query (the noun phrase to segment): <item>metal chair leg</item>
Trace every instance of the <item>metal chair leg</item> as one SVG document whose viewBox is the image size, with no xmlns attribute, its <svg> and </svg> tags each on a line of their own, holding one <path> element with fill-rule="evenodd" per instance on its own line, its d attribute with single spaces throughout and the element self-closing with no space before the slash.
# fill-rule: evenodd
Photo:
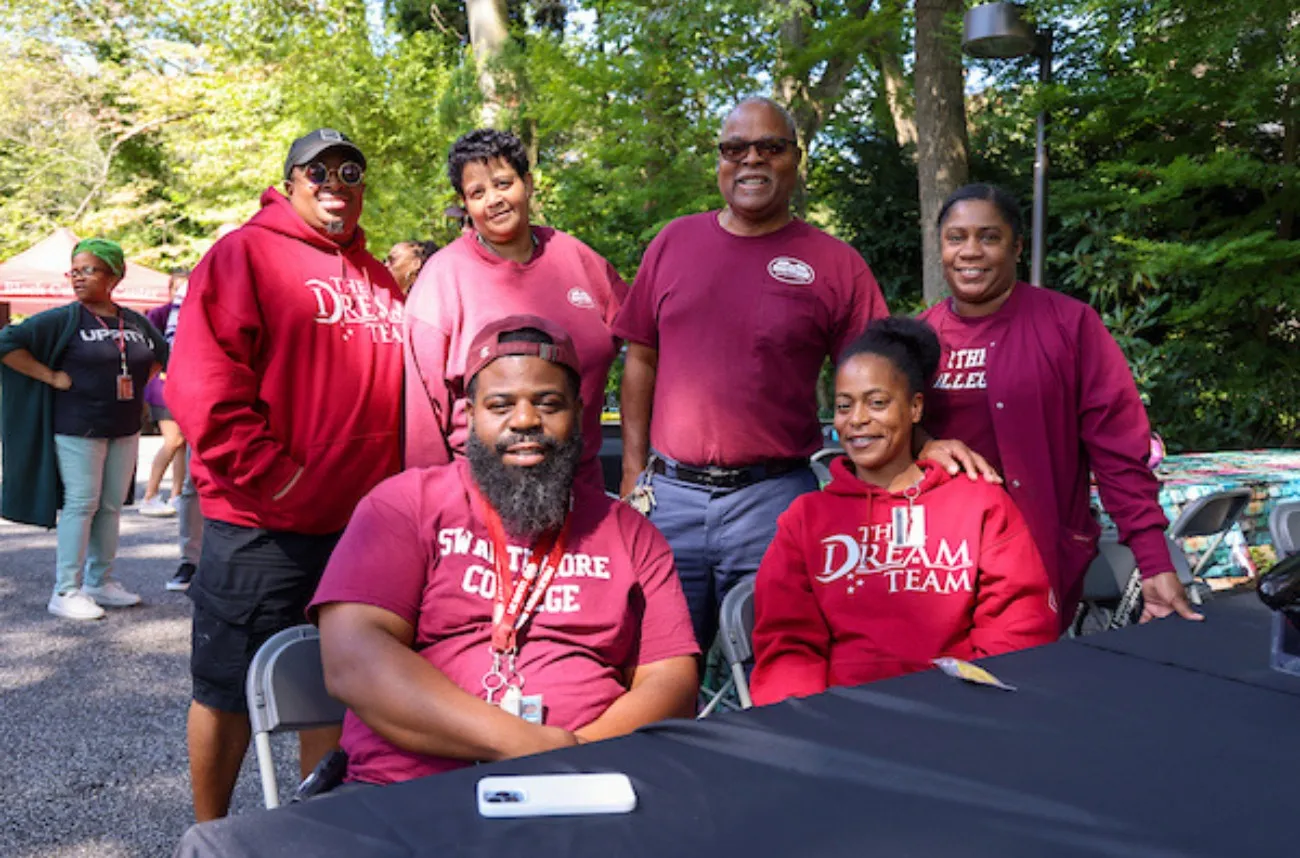
<svg viewBox="0 0 1300 858">
<path fill-rule="evenodd" d="M 274 809 L 280 806 L 278 790 L 270 741 L 269 734 L 264 732 L 258 732 L 254 738 L 254 742 L 264 800 L 264 806 L 268 809 Z"/>
<path fill-rule="evenodd" d="M 702 720 L 712 713 L 718 706 L 734 684 L 734 679 L 728 678 L 727 682 L 716 692 L 710 701 L 706 706 L 697 716 L 697 720 Z"/>
</svg>

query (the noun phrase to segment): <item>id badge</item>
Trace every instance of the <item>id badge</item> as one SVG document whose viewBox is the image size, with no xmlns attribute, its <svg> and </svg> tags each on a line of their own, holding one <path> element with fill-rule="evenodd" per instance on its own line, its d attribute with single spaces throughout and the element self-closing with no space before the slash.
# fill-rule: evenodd
<svg viewBox="0 0 1300 858">
<path fill-rule="evenodd" d="M 118 401 L 131 401 L 134 397 L 134 388 L 132 376 L 126 374 L 117 376 L 117 397 Z"/>
<path fill-rule="evenodd" d="M 532 724 L 539 725 L 543 724 L 543 695 L 539 694 L 521 696 L 519 717 Z"/>
<path fill-rule="evenodd" d="M 917 548 L 924 547 L 926 543 L 926 525 L 925 506 L 910 506 L 906 507 L 895 507 L 892 511 L 892 546 L 902 548 Z"/>
</svg>

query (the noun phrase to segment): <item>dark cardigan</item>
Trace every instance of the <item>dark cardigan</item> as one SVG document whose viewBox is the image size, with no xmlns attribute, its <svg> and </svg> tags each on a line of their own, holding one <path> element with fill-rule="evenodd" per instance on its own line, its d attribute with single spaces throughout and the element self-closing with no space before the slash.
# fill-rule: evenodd
<svg viewBox="0 0 1300 858">
<path fill-rule="evenodd" d="M 0 483 L 0 517 L 23 523 L 54 528 L 62 503 L 63 489 L 58 473 L 53 430 L 53 387 L 0 364 L 0 378 L 3 382 L 3 393 L 0 397 L 0 442 L 3 446 L 2 479 Z M 18 349 L 25 349 L 46 366 L 54 368 L 77 330 L 81 304 L 75 302 L 41 312 L 23 322 L 0 329 L 0 357 Z M 159 363 L 166 364 L 168 351 L 165 339 L 145 317 L 135 311 L 119 306 L 119 311 L 149 339 L 149 345 Z"/>
</svg>

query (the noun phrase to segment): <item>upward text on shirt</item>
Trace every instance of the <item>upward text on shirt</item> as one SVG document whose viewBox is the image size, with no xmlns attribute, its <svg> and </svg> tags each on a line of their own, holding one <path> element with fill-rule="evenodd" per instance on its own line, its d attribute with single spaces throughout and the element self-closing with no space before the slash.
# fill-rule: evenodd
<svg viewBox="0 0 1300 858">
<path fill-rule="evenodd" d="M 133 329 L 125 329 L 121 330 L 100 328 L 102 329 L 80 329 L 79 333 L 83 341 L 90 343 L 98 343 L 110 338 L 121 342 L 123 338 L 128 342 L 143 344 L 148 342 L 143 334 Z"/>
</svg>

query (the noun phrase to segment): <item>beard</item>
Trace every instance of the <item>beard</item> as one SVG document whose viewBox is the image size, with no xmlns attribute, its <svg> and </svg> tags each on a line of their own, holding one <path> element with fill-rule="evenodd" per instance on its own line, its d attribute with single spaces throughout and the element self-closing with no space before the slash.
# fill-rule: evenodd
<svg viewBox="0 0 1300 858">
<path fill-rule="evenodd" d="M 515 538 L 533 538 L 562 526 L 569 511 L 572 486 L 579 464 L 583 445 L 580 433 L 576 433 L 564 442 L 559 442 L 537 431 L 528 433 L 503 432 L 494 446 L 486 445 L 472 429 L 467 442 L 466 453 L 472 475 L 486 498 L 499 515 L 507 532 Z M 537 443 L 543 448 L 544 458 L 540 464 L 527 467 L 507 465 L 501 459 L 510 446 L 523 442 Z"/>
</svg>

